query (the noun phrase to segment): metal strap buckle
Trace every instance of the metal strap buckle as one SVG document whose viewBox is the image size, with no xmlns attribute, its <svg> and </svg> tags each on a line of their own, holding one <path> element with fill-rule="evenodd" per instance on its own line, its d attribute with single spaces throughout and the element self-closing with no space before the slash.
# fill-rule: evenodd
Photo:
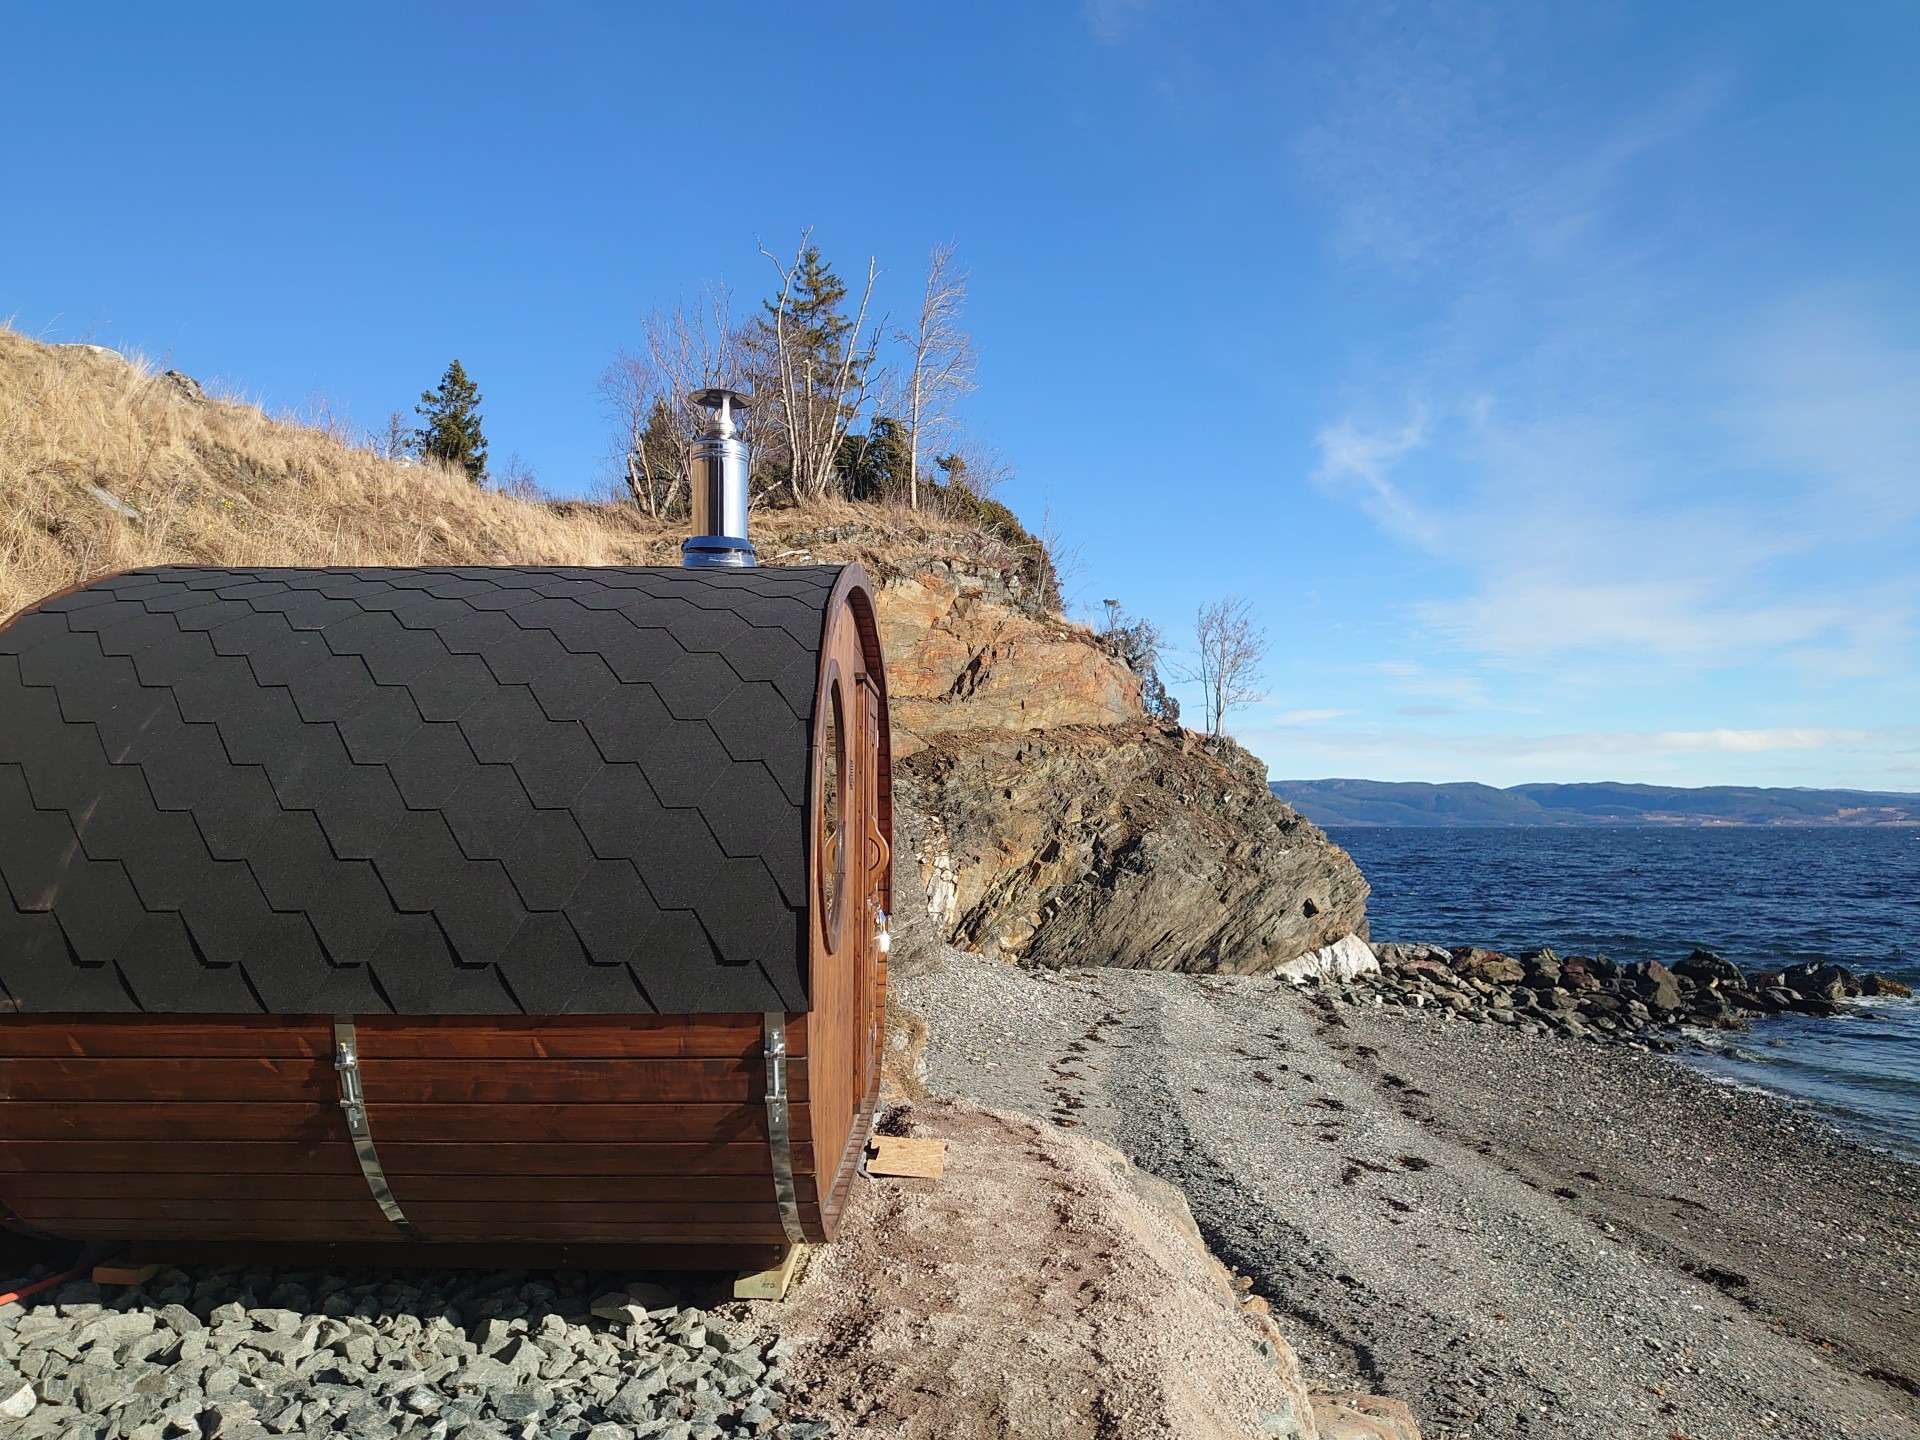
<svg viewBox="0 0 1920 1440">
<path fill-rule="evenodd" d="M 334 1063 L 338 1079 L 341 1104 L 357 1159 L 372 1196 L 388 1220 L 405 1235 L 416 1240 L 424 1238 L 405 1216 L 387 1181 L 377 1150 L 372 1139 L 360 1076 L 356 1029 L 350 1016 L 337 1016 L 334 1023 L 335 1052 Z"/>
<path fill-rule="evenodd" d="M 769 1130 L 769 1145 L 775 1194 L 783 1230 L 789 1241 L 795 1244 L 806 1243 L 806 1236 L 801 1226 L 793 1171 L 789 1101 L 787 1086 L 787 1053 L 784 1012 L 768 1012 L 763 1015 L 764 1054 L 767 1076 L 766 1102 Z"/>
</svg>

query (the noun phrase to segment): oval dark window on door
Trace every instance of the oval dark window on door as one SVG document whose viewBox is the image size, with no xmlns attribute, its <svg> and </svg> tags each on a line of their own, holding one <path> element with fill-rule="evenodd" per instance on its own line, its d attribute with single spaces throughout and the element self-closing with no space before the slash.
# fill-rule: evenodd
<svg viewBox="0 0 1920 1440">
<path fill-rule="evenodd" d="M 825 734 L 821 745 L 820 802 L 820 902 L 824 934 L 830 948 L 837 946 L 840 929 L 840 907 L 845 884 L 846 858 L 844 796 L 846 764 L 841 688 L 837 679 L 830 685 Z"/>
</svg>

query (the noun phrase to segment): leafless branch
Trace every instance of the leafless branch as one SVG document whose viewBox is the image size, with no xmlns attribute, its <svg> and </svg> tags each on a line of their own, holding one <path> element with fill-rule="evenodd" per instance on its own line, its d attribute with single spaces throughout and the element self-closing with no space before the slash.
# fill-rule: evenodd
<svg viewBox="0 0 1920 1440">
<path fill-rule="evenodd" d="M 936 244 L 930 254 L 922 301 L 915 329 L 902 337 L 910 347 L 911 365 L 901 399 L 908 454 L 909 503 L 915 510 L 919 507 L 918 478 L 922 455 L 929 458 L 952 437 L 954 401 L 974 388 L 975 353 L 969 335 L 959 326 L 966 299 L 967 272 L 956 265 L 953 243 Z"/>
<path fill-rule="evenodd" d="M 1232 596 L 1200 606 L 1196 623 L 1197 662 L 1177 667 L 1177 678 L 1201 685 L 1209 734 L 1223 735 L 1226 716 L 1236 709 L 1263 698 L 1260 671 L 1270 645 L 1265 631 L 1254 624 L 1250 605 L 1244 598 Z"/>
<path fill-rule="evenodd" d="M 603 374 L 599 386 L 603 407 L 615 424 L 615 461 L 636 504 L 656 518 L 671 511 L 684 477 L 686 454 L 702 423 L 690 396 L 709 385 L 743 385 L 745 364 L 741 337 L 731 318 L 731 294 L 723 284 L 706 286 L 691 302 L 684 295 L 670 308 L 657 308 L 642 321 L 640 347 L 621 351 Z"/>
</svg>

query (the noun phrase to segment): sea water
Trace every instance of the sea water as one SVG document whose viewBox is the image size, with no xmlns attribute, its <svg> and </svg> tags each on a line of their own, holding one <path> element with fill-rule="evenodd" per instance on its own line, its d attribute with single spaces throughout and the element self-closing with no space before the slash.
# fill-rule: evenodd
<svg viewBox="0 0 1920 1440">
<path fill-rule="evenodd" d="M 1369 911 L 1375 940 L 1417 940 L 1518 952 L 1545 945 L 1563 954 L 1602 954 L 1622 962 L 1652 959 L 1671 965 L 1699 945 L 1753 970 L 1827 961 L 1900 979 L 1920 992 L 1920 828 L 1807 827 L 1409 828 L 1333 827 L 1328 833 L 1351 853 L 1372 885 Z M 1705 1032 L 1687 1061 L 1726 1079 L 1774 1090 L 1822 1110 L 1863 1139 L 1920 1159 L 1920 1000 L 1865 1000 L 1840 1019 L 1787 1016 L 1758 1020 L 1749 1032 Z"/>
</svg>

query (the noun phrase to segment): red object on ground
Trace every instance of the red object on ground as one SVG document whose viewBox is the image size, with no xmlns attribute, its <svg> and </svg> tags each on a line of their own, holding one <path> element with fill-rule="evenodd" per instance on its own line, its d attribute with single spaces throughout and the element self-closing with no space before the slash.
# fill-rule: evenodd
<svg viewBox="0 0 1920 1440">
<path fill-rule="evenodd" d="M 14 1287 L 0 1294 L 0 1305 L 11 1303 L 85 1274 L 89 1271 L 90 1266 L 81 1266 L 66 1272 L 28 1284 L 14 1282 Z"/>
</svg>

